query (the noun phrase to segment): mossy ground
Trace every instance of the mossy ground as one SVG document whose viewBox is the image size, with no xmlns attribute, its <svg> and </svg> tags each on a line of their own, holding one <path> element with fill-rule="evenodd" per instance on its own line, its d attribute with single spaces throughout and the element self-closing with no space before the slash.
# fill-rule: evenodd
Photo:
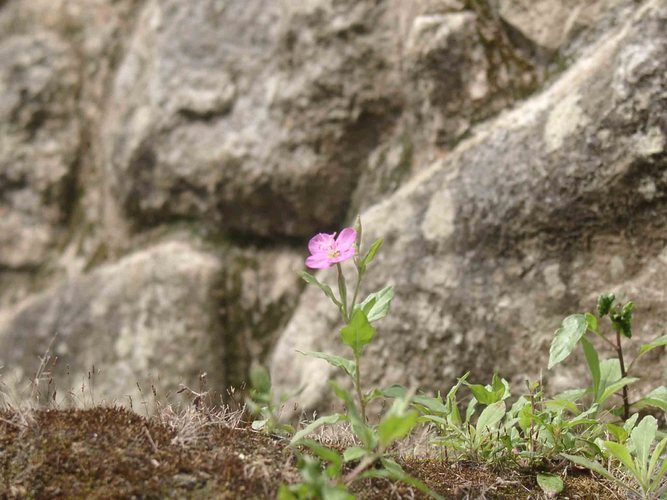
<svg viewBox="0 0 667 500">
<path fill-rule="evenodd" d="M 81 410 L 36 410 L 27 415 L 9 411 L 0 412 L 0 498 L 213 498 L 226 499 L 273 498 L 280 483 L 299 480 L 294 459 L 285 442 L 205 414 L 183 418 L 146 418 L 124 408 L 95 407 Z M 411 458 L 399 460 L 406 470 L 448 498 L 545 498 L 531 474 L 508 470 L 492 470 L 480 464 L 461 462 L 453 464 L 440 459 Z M 616 492 L 583 471 L 566 477 L 566 489 L 561 498 L 613 498 Z M 383 480 L 366 480 L 356 484 L 353 489 L 358 498 L 422 498 L 406 486 Z"/>
</svg>

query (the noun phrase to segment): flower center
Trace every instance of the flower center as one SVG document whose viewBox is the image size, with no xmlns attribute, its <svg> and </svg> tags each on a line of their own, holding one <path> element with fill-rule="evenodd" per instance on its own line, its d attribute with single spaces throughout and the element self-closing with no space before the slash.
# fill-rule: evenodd
<svg viewBox="0 0 667 500">
<path fill-rule="evenodd" d="M 329 249 L 327 253 L 327 257 L 331 259 L 339 256 L 340 255 L 340 251 L 334 248 L 330 249 Z"/>
</svg>

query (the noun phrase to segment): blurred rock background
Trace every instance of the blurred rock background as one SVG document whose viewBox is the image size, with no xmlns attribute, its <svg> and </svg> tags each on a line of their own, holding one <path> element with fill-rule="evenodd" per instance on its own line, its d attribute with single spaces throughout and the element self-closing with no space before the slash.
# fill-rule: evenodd
<svg viewBox="0 0 667 500">
<path fill-rule="evenodd" d="M 0 0 L 0 373 L 6 388 L 32 377 L 47 349 L 56 359 L 48 366 L 62 392 L 95 382 L 96 399 L 121 402 L 143 397 L 136 385 L 174 394 L 181 383 L 194 388 L 202 371 L 215 391 L 243 384 L 252 363 L 269 364 L 278 391 L 302 387 L 301 403 L 314 408 L 328 397 L 324 381 L 332 374 L 324 363 L 295 355 L 294 349 L 337 350 L 335 316 L 317 290 L 304 290 L 294 272 L 302 268 L 308 238 L 318 231 L 336 231 L 362 213 L 367 241 L 382 234 L 386 239 L 365 291 L 393 283 L 397 291 L 392 314 L 383 322 L 364 368 L 375 384 L 414 384 L 437 391 L 468 369 L 473 380 L 484 380 L 495 370 L 517 382 L 541 376 L 555 388 L 584 375 L 575 359 L 555 374 L 544 372 L 551 336 L 566 314 L 592 308 L 597 293 L 610 290 L 636 301 L 636 336 L 646 339 L 665 333 L 667 262 L 667 0 Z M 667 356 L 659 348 L 648 355 L 644 371 L 654 380 L 667 380 Z"/>
</svg>

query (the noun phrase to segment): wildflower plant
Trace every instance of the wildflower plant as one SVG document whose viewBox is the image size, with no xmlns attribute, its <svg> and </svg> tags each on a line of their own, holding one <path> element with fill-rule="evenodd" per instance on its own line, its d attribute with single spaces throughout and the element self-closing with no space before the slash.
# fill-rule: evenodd
<svg viewBox="0 0 667 500">
<path fill-rule="evenodd" d="M 642 345 L 631 363 L 626 363 L 623 340 L 632 336 L 633 302 L 615 305 L 614 294 L 603 294 L 598 298 L 597 315 L 586 313 L 567 316 L 554 335 L 550 350 L 549 369 L 556 367 L 580 344 L 591 375 L 590 386 L 569 390 L 551 397 L 545 397 L 541 382 L 526 382 L 526 390 L 514 398 L 508 381 L 494 374 L 489 384 L 470 383 L 466 372 L 445 395 L 431 396 L 397 385 L 381 389 L 364 387 L 362 359 L 366 348 L 375 338 L 377 322 L 388 314 L 394 293 L 390 285 L 359 300 L 362 281 L 382 244 L 382 239 L 375 240 L 364 254 L 362 250 L 362 227 L 358 218 L 354 228 L 345 228 L 338 234 L 319 233 L 310 240 L 305 265 L 312 269 L 336 268 L 337 290 L 305 271 L 299 274 L 307 283 L 318 287 L 338 310 L 342 324 L 338 334 L 341 343 L 349 349 L 347 357 L 324 352 L 306 352 L 301 354 L 324 360 L 348 376 L 352 392 L 330 380 L 329 385 L 345 408 L 344 412 L 321 416 L 292 435 L 291 445 L 296 451 L 303 481 L 299 484 L 280 487 L 279 500 L 315 498 L 334 499 L 354 499 L 348 488 L 356 479 L 379 477 L 401 481 L 435 498 L 441 497 L 418 480 L 408 475 L 390 455 L 391 447 L 419 425 L 426 426 L 437 432 L 431 443 L 443 448 L 445 459 L 470 459 L 535 471 L 537 484 L 548 495 L 559 494 L 565 487 L 560 475 L 543 470 L 547 464 L 563 463 L 563 459 L 585 466 L 607 478 L 620 480 L 600 462 L 615 463 L 636 479 L 636 485 L 621 481 L 626 488 L 648 499 L 663 498 L 665 491 L 667 437 L 658 430 L 656 419 L 647 415 L 637 426 L 638 410 L 649 406 L 667 412 L 667 387 L 661 386 L 634 403 L 630 402 L 627 387 L 638 380 L 632 371 L 636 362 L 649 351 L 667 344 L 667 335 Z M 347 422 L 355 438 L 354 444 L 341 451 L 326 446 L 311 437 L 320 427 Z M 375 425 L 367 419 L 367 405 L 377 397 L 393 401 L 390 408 Z M 599 338 L 613 349 L 614 357 L 603 361 L 587 336 Z M 345 273 L 351 266 L 355 274 L 353 286 L 349 288 Z M 609 320 L 612 334 L 604 333 L 600 325 L 604 317 Z M 260 423 L 272 426 L 269 417 Z M 620 397 L 621 405 L 613 402 L 614 396 Z"/>
<path fill-rule="evenodd" d="M 377 397 L 388 397 L 377 389 L 365 391 L 362 382 L 362 357 L 365 349 L 374 339 L 377 329 L 372 325 L 387 315 L 394 293 L 390 286 L 370 294 L 362 301 L 358 302 L 362 279 L 382 244 L 382 239 L 375 240 L 365 253 L 361 253 L 362 235 L 361 221 L 358 217 L 354 228 L 344 228 L 339 235 L 322 233 L 315 235 L 308 244 L 310 255 L 304 263 L 311 269 L 324 269 L 335 266 L 337 273 L 337 294 L 327 285 L 308 272 L 301 272 L 300 276 L 308 283 L 319 287 L 339 312 L 343 325 L 339 332 L 341 343 L 350 349 L 350 358 L 323 352 L 307 352 L 302 354 L 324 360 L 347 375 L 353 388 L 353 394 L 330 380 L 329 385 L 345 407 L 345 412 L 320 417 L 295 434 L 291 441 L 291 446 L 309 450 L 312 455 L 301 455 L 303 483 L 282 487 L 279 494 L 281 500 L 299 498 L 353 498 L 346 488 L 355 480 L 373 477 L 380 477 L 401 481 L 435 498 L 441 497 L 419 481 L 407 474 L 388 452 L 395 442 L 407 436 L 418 423 L 418 414 L 411 406 L 411 393 L 405 393 L 394 399 L 391 407 L 376 425 L 369 423 L 366 410 L 368 403 Z M 357 442 L 341 453 L 307 437 L 323 425 L 333 425 L 342 422 L 348 422 Z M 342 264 L 351 260 L 356 275 L 352 293 L 348 294 L 348 285 Z"/>
</svg>

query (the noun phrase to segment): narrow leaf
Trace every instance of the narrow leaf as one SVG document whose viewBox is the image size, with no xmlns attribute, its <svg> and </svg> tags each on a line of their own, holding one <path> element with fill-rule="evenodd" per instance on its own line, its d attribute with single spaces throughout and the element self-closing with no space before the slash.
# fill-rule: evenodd
<svg viewBox="0 0 667 500">
<path fill-rule="evenodd" d="M 343 357 L 321 352 L 306 352 L 296 351 L 306 356 L 322 359 L 326 361 L 333 366 L 343 369 L 350 377 L 354 378 L 356 375 L 356 367 L 354 361 L 348 359 Z"/>
<path fill-rule="evenodd" d="M 316 277 L 309 273 L 305 271 L 300 271 L 297 273 L 307 284 L 312 284 L 320 288 L 331 301 L 338 307 L 342 306 L 341 302 L 336 298 L 331 288 L 327 285 L 320 282 Z"/>
<path fill-rule="evenodd" d="M 346 448 L 343 454 L 343 458 L 345 462 L 353 461 L 361 459 L 367 452 L 363 448 L 352 446 L 353 447 Z"/>
<path fill-rule="evenodd" d="M 597 352 L 592 344 L 587 340 L 585 336 L 582 336 L 580 340 L 588 367 L 591 374 L 593 387 L 593 397 L 596 401 L 599 394 L 600 388 L 600 382 L 601 378 L 599 358 Z"/>
<path fill-rule="evenodd" d="M 640 348 L 640 354 L 643 354 L 651 350 L 661 346 L 667 346 L 667 335 L 664 335 L 647 344 L 643 344 Z"/>
<path fill-rule="evenodd" d="M 378 426 L 378 435 L 379 441 L 382 446 L 386 447 L 394 441 L 404 437 L 413 429 L 417 422 L 418 413 L 414 411 L 410 411 L 403 414 L 390 414 L 383 418 L 383 419 Z"/>
<path fill-rule="evenodd" d="M 309 424 L 301 430 L 296 433 L 292 438 L 289 445 L 297 445 L 301 439 L 308 435 L 320 427 L 324 425 L 329 425 L 334 424 L 338 422 L 347 420 L 346 416 L 342 414 L 334 414 L 330 415 L 322 416 Z"/>
<path fill-rule="evenodd" d="M 626 446 L 615 442 L 609 441 L 604 441 L 604 445 L 606 450 L 618 460 L 634 475 L 636 479 L 641 480 L 640 474 L 636 467 L 631 455 L 629 451 Z"/>
<path fill-rule="evenodd" d="M 597 402 L 601 405 L 612 395 L 619 390 L 628 385 L 630 385 L 638 381 L 640 379 L 633 377 L 625 377 L 606 387 L 596 403 Z"/>
<path fill-rule="evenodd" d="M 601 465 L 597 462 L 593 461 L 581 456 L 566 454 L 562 453 L 561 455 L 572 462 L 576 464 L 587 468 L 598 474 L 623 486 L 627 488 L 627 485 L 623 482 L 617 479 L 611 474 Z"/>
<path fill-rule="evenodd" d="M 363 259 L 362 262 L 364 268 L 373 260 L 376 254 L 383 242 L 383 238 L 378 238 L 380 239 L 375 240 L 366 254 Z"/>
</svg>

